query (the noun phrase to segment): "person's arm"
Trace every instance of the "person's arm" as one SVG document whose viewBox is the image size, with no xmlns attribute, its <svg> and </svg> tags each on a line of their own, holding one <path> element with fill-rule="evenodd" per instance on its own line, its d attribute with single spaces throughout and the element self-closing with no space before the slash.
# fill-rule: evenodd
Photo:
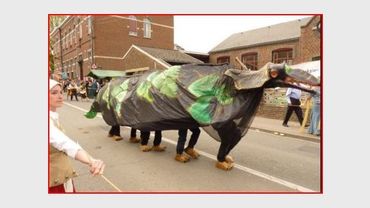
<svg viewBox="0 0 370 208">
<path fill-rule="evenodd" d="M 292 92 L 292 88 L 288 88 L 286 94 L 286 98 L 288 105 L 291 105 L 290 95 Z"/>
<path fill-rule="evenodd" d="M 79 150 L 78 150 L 75 156 L 75 159 L 79 161 L 88 165 L 89 165 L 91 174 L 96 175 L 103 174 L 105 166 L 104 162 L 102 160 L 96 159 L 95 159 L 88 154 L 85 150 L 81 149 Z"/>
<path fill-rule="evenodd" d="M 60 129 L 55 126 L 54 125 L 52 121 L 50 119 L 50 136 L 49 141 L 52 146 L 60 151 L 62 151 L 66 153 L 69 157 L 74 158 L 78 150 L 82 149 L 80 145 L 79 144 L 75 142 L 66 135 Z"/>
<path fill-rule="evenodd" d="M 55 148 L 66 153 L 68 156 L 85 164 L 89 165 L 90 169 L 90 171 L 93 175 L 102 174 L 104 170 L 105 166 L 104 162 L 98 159 L 95 159 L 88 154 L 85 150 L 83 150 L 79 144 L 75 142 L 66 135 L 59 129 L 53 125 L 52 121 L 51 120 L 50 127 L 50 144 Z"/>
</svg>

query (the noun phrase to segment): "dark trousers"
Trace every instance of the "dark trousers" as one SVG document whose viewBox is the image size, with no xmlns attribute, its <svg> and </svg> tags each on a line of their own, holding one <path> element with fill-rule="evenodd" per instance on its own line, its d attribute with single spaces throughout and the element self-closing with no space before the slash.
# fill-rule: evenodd
<svg viewBox="0 0 370 208">
<path fill-rule="evenodd" d="M 109 132 L 109 134 L 117 136 L 120 136 L 120 126 L 119 125 L 116 125 L 112 126 Z"/>
<path fill-rule="evenodd" d="M 221 126 L 220 128 L 216 129 L 219 135 L 221 140 L 221 144 L 217 155 L 217 160 L 220 162 L 224 162 L 225 158 L 241 139 L 241 132 L 235 123 L 236 122 L 230 121 Z M 230 132 L 234 132 L 231 135 Z"/>
<path fill-rule="evenodd" d="M 288 106 L 285 118 L 283 124 L 287 124 L 294 110 L 300 123 L 302 126 L 303 118 L 303 113 L 301 108 L 300 105 L 301 104 L 299 99 L 291 98 L 290 97 L 291 103 L 292 104 Z"/>
<path fill-rule="evenodd" d="M 136 133 L 137 129 L 131 128 L 130 137 L 134 137 L 135 138 L 136 137 Z"/>
<path fill-rule="evenodd" d="M 149 140 L 150 135 L 150 131 L 141 131 L 140 135 L 141 141 L 141 145 L 147 145 Z M 160 145 L 162 137 L 161 131 L 159 130 L 160 131 L 155 131 L 155 136 L 154 138 L 153 145 L 156 146 Z"/>
<path fill-rule="evenodd" d="M 77 92 L 77 90 L 71 90 L 71 95 L 70 100 L 72 101 L 73 96 L 75 96 L 76 100 L 77 101 L 78 101 Z"/>
<path fill-rule="evenodd" d="M 176 148 L 177 154 L 181 154 L 183 153 L 186 141 L 187 133 L 187 129 L 179 129 L 178 134 L 179 136 L 177 146 Z M 189 141 L 187 148 L 194 148 L 194 147 L 198 140 L 200 133 L 200 129 L 198 128 L 190 128 L 192 129 L 188 129 L 192 132 L 192 134 Z"/>
</svg>

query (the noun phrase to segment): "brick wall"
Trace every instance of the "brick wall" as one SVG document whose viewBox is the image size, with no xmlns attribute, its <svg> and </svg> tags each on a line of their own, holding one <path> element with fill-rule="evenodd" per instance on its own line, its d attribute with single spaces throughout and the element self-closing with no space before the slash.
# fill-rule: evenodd
<svg viewBox="0 0 370 208">
<path fill-rule="evenodd" d="M 122 59 L 125 54 L 132 44 L 140 46 L 155 47 L 165 49 L 173 49 L 174 45 L 173 16 L 169 15 L 137 16 L 137 36 L 130 36 L 129 31 L 130 27 L 128 15 L 118 15 L 114 16 L 100 15 L 94 15 L 90 17 L 86 16 L 70 16 L 59 28 L 61 29 L 51 34 L 50 38 L 56 53 L 54 60 L 57 69 L 68 72 L 73 72 L 75 77 L 77 74 L 81 78 L 89 73 L 92 64 L 95 63 L 99 68 L 117 70 L 124 70 Z M 149 18 L 151 22 L 151 38 L 143 38 L 143 22 L 144 18 Z M 89 26 L 88 22 L 91 17 L 92 30 L 89 34 Z M 78 61 L 82 60 L 82 68 L 81 70 Z M 87 57 L 91 50 L 92 58 Z M 82 59 L 78 58 L 81 54 Z"/>
<path fill-rule="evenodd" d="M 277 49 L 284 48 L 292 48 L 293 50 L 293 64 L 294 64 L 298 63 L 296 59 L 300 56 L 299 51 L 299 45 L 298 38 L 297 40 L 291 41 L 287 41 L 283 43 L 272 44 L 242 49 L 238 50 L 224 51 L 226 52 L 211 53 L 210 56 L 210 63 L 217 63 L 217 58 L 220 57 L 225 56 L 229 56 L 231 64 L 238 67 L 241 66 L 235 61 L 235 57 L 237 57 L 241 60 L 241 56 L 246 53 L 255 52 L 258 54 L 258 68 L 259 68 L 263 67 L 266 63 L 271 62 L 272 62 L 272 51 Z"/>
<path fill-rule="evenodd" d="M 145 67 L 149 67 L 151 69 L 165 69 L 165 67 L 136 49 L 134 47 L 129 53 L 125 59 L 123 63 L 123 68 L 126 69 L 133 69 Z"/>
<path fill-rule="evenodd" d="M 127 16 L 115 17 L 97 16 L 99 17 L 95 17 L 94 25 L 95 29 L 94 55 L 99 57 L 100 56 L 112 57 L 111 59 L 107 58 L 104 59 L 100 58 L 96 58 L 96 64 L 100 67 L 109 69 L 122 70 L 127 69 L 122 60 L 117 60 L 117 58 L 122 58 L 133 44 L 135 45 L 166 49 L 174 49 L 173 16 L 137 16 L 137 36 L 129 35 L 130 27 L 130 22 L 127 18 Z M 151 38 L 144 38 L 143 21 L 144 17 L 148 17 L 152 21 L 151 30 L 152 28 Z"/>
<path fill-rule="evenodd" d="M 265 89 L 264 91 L 264 95 L 258 110 L 257 112 L 257 116 L 261 116 L 262 117 L 275 119 L 282 120 L 284 119 L 287 108 L 287 103 L 285 94 L 287 89 L 283 88 L 278 89 L 280 90 L 269 89 Z M 309 95 L 308 93 L 302 91 L 301 102 L 303 105 L 307 99 Z M 290 120 L 294 121 L 298 121 L 297 116 L 296 118 L 295 113 L 294 112 Z M 306 109 L 304 105 L 302 107 L 303 113 L 304 113 Z"/>
<path fill-rule="evenodd" d="M 321 52 L 320 49 L 321 45 L 320 40 L 321 36 L 320 32 L 316 29 L 314 28 L 318 25 L 316 24 L 321 21 L 320 16 L 315 16 L 307 25 L 301 28 L 301 35 L 299 43 L 300 43 L 300 47 L 301 55 L 299 58 L 299 62 L 303 62 L 312 61 L 313 56 L 314 57 L 319 57 Z"/>
</svg>

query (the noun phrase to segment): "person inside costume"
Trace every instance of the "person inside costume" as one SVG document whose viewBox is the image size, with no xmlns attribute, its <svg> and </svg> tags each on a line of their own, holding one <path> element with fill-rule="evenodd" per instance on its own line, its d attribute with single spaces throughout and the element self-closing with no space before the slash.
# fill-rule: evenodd
<svg viewBox="0 0 370 208">
<path fill-rule="evenodd" d="M 176 148 L 176 153 L 175 160 L 180 162 L 184 162 L 184 163 L 190 160 L 190 157 L 194 158 L 192 159 L 196 159 L 199 157 L 199 153 L 193 149 L 198 140 L 200 134 L 200 130 L 197 126 L 196 128 L 191 128 L 189 129 L 192 133 L 192 134 L 188 143 L 188 145 L 184 150 L 186 140 L 187 134 L 188 129 L 184 129 L 179 129 L 178 134 L 179 135 L 178 142 Z M 184 151 L 188 155 L 183 154 Z"/>
</svg>

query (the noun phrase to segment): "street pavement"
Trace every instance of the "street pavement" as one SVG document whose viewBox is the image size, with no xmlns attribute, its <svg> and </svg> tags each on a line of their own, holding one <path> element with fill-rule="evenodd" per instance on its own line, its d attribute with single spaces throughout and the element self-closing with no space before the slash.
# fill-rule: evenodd
<svg viewBox="0 0 370 208">
<path fill-rule="evenodd" d="M 65 101 L 65 106 L 59 110 L 67 135 L 76 140 L 93 156 L 104 160 L 107 165 L 105 173 L 102 177 L 92 177 L 85 166 L 75 161 L 74 165 L 79 175 L 75 180 L 76 187 L 79 192 L 110 193 L 120 192 L 129 193 L 142 193 L 169 192 L 173 193 L 226 192 L 250 193 L 263 192 L 319 192 L 321 188 L 320 159 L 321 147 L 320 138 L 300 131 L 299 123 L 289 122 L 289 127 L 282 127 L 282 121 L 278 120 L 256 117 L 248 133 L 231 153 L 236 160 L 236 164 L 233 170 L 227 172 L 216 169 L 214 165 L 219 143 L 211 138 L 203 131 L 196 147 L 201 154 L 200 159 L 191 161 L 185 164 L 181 164 L 173 159 L 175 155 L 175 147 L 177 140 L 177 131 L 164 131 L 162 144 L 167 146 L 167 150 L 162 153 L 153 152 L 145 153 L 140 152 L 137 144 L 128 143 L 129 128 L 121 127 L 121 134 L 125 139 L 118 142 L 112 140 L 106 136 L 109 129 L 101 117 L 90 120 L 83 117 L 83 113 L 90 108 L 91 102 Z"/>
</svg>

